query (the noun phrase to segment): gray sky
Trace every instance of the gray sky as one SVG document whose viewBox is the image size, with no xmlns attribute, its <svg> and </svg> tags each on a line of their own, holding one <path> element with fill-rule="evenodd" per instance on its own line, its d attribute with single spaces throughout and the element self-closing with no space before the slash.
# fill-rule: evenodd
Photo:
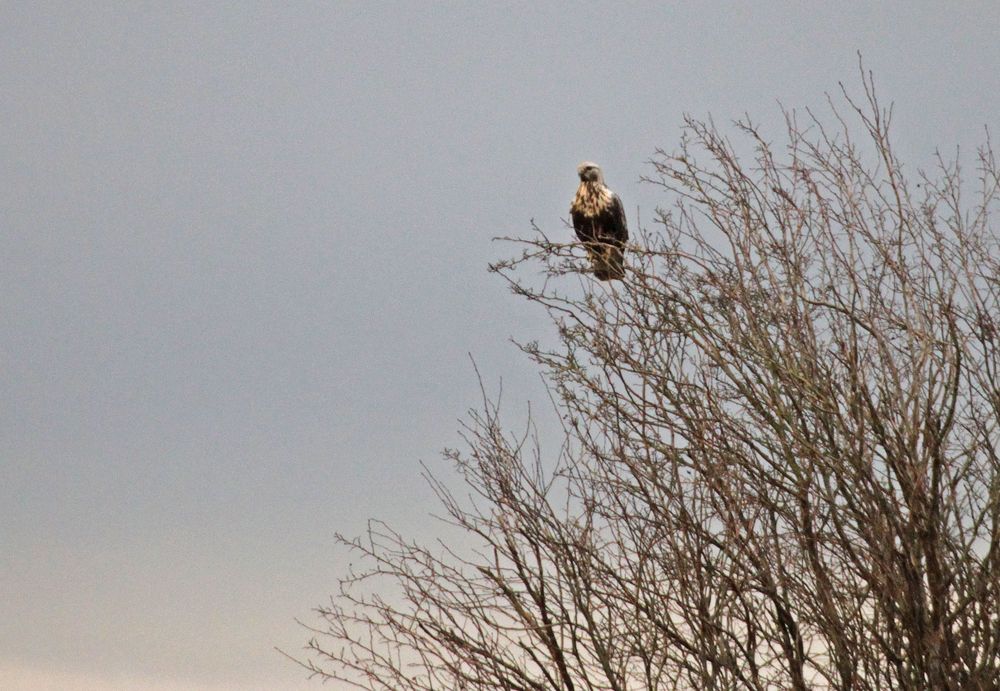
<svg viewBox="0 0 1000 691">
<path fill-rule="evenodd" d="M 458 442 L 456 420 L 478 399 L 470 352 L 491 384 L 502 377 L 508 402 L 542 399 L 536 373 L 507 339 L 546 336 L 544 316 L 512 297 L 484 266 L 507 253 L 491 236 L 529 233 L 532 217 L 553 237 L 561 236 L 579 160 L 597 160 L 635 219 L 665 200 L 638 180 L 656 147 L 674 148 L 685 111 L 724 123 L 745 113 L 776 124 L 778 100 L 790 107 L 819 106 L 840 79 L 856 89 L 859 49 L 886 99 L 896 102 L 896 138 L 907 161 L 925 165 L 935 147 L 973 149 L 986 126 L 1000 132 L 1000 5 L 995 3 L 515 4 L 487 3 L 56 3 L 0 2 L 0 501 L 0 687 L 7 689 L 296 689 L 302 674 L 271 650 L 276 645 L 295 652 L 309 636 L 292 622 L 323 601 L 343 569 L 331 533 L 359 534 L 369 516 L 385 518 L 417 535 L 433 535 L 431 495 L 419 479 L 419 459 L 447 475 L 438 451 Z"/>
</svg>

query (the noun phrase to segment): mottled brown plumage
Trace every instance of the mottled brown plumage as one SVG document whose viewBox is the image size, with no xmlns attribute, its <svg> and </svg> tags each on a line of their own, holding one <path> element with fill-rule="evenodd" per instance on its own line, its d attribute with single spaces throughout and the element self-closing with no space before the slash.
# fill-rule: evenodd
<svg viewBox="0 0 1000 691">
<path fill-rule="evenodd" d="M 599 166 L 591 162 L 583 162 L 577 170 L 581 182 L 570 208 L 574 229 L 579 240 L 585 244 L 593 265 L 595 277 L 601 280 L 623 279 L 624 275 L 624 246 L 629 237 L 624 209 L 620 197 L 605 186 L 602 172 Z"/>
</svg>

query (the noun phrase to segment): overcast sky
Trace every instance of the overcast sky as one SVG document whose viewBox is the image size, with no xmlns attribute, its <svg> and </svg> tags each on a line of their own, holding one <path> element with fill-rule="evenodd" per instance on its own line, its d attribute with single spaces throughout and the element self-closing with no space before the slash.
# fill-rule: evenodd
<svg viewBox="0 0 1000 691">
<path fill-rule="evenodd" d="M 896 139 L 907 162 L 926 165 L 935 147 L 973 149 L 987 126 L 1000 132 L 1000 3 L 466 3 L 0 2 L 0 689 L 280 690 L 315 687 L 271 648 L 300 649 L 309 636 L 293 622 L 325 599 L 345 567 L 331 534 L 359 534 L 369 517 L 385 518 L 414 535 L 433 535 L 433 503 L 419 476 L 419 460 L 446 475 L 438 450 L 458 444 L 457 419 L 478 400 L 470 352 L 491 386 L 502 380 L 512 408 L 542 396 L 536 373 L 508 340 L 549 334 L 543 315 L 511 296 L 485 265 L 508 252 L 492 236 L 529 233 L 532 218 L 553 237 L 571 237 L 563 225 L 580 160 L 598 160 L 635 221 L 665 199 L 638 181 L 656 147 L 674 148 L 685 111 L 723 124 L 745 113 L 776 124 L 778 104 L 821 107 L 840 79 L 856 90 L 859 49 L 886 99 L 896 102 Z"/>
</svg>

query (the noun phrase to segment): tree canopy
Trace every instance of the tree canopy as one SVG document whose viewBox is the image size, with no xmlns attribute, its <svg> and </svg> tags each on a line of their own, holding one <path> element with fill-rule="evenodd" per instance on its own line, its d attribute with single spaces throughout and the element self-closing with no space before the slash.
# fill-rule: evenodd
<svg viewBox="0 0 1000 691">
<path fill-rule="evenodd" d="M 731 689 L 990 689 L 1000 687 L 1000 335 L 1000 250 L 990 216 L 1000 181 L 988 140 L 970 172 L 941 157 L 935 170 L 909 173 L 897 158 L 890 138 L 891 110 L 878 101 L 870 75 L 863 75 L 863 95 L 831 97 L 828 115 L 788 112 L 777 143 L 747 119 L 722 132 L 712 123 L 689 118 L 677 150 L 656 152 L 647 181 L 665 190 L 654 229 L 639 230 L 623 282 L 608 287 L 583 274 L 587 256 L 578 243 L 551 242 L 542 231 L 521 242 L 517 257 L 491 267 L 521 296 L 550 313 L 558 338 L 554 347 L 522 346 L 545 375 L 564 426 L 560 453 L 543 455 L 532 433 L 513 434 L 489 399 L 466 421 L 464 449 L 448 452 L 465 480 L 455 489 L 431 479 L 449 519 L 477 546 L 471 550 L 415 543 L 382 523 L 345 545 L 359 564 L 322 608 L 306 664 L 317 674 L 368 689 L 726 690 Z"/>
</svg>

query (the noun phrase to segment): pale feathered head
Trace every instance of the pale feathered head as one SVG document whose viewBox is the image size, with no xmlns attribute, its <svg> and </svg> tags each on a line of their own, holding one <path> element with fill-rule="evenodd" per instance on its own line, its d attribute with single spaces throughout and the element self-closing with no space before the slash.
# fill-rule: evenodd
<svg viewBox="0 0 1000 691">
<path fill-rule="evenodd" d="M 604 184 L 603 174 L 599 166 L 595 163 L 589 161 L 585 161 L 578 166 L 577 171 L 582 182 L 590 182 Z"/>
</svg>

